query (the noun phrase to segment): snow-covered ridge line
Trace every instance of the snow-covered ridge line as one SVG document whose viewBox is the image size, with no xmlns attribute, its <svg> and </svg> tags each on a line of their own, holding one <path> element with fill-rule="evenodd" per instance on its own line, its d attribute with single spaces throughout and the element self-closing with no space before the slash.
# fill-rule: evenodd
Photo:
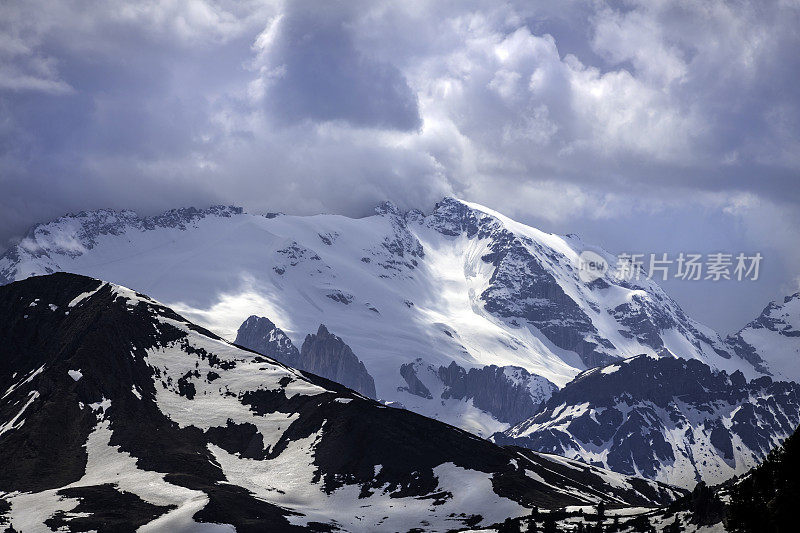
<svg viewBox="0 0 800 533">
<path fill-rule="evenodd" d="M 769 371 L 778 378 L 800 382 L 800 292 L 787 296 L 781 301 L 770 302 L 760 315 L 737 333 L 728 338 L 728 343 L 741 357 L 758 361 Z M 761 361 L 760 354 L 768 354 L 767 361 Z"/>
<path fill-rule="evenodd" d="M 158 229 L 185 229 L 190 225 L 208 216 L 227 217 L 245 212 L 242 207 L 217 205 L 202 209 L 191 207 L 172 209 L 155 216 L 141 216 L 130 210 L 101 209 L 68 214 L 49 222 L 34 225 L 17 245 L 9 249 L 0 259 L 0 283 L 6 283 L 19 278 L 13 273 L 14 263 L 24 262 L 25 258 L 36 258 L 46 264 L 53 264 L 53 259 L 49 255 L 61 255 L 69 257 L 76 257 L 90 250 L 96 245 L 98 238 L 108 235 L 120 236 L 132 229 L 143 231 L 152 231 Z M 49 273 L 59 270 L 54 269 L 41 273 Z"/>
</svg>

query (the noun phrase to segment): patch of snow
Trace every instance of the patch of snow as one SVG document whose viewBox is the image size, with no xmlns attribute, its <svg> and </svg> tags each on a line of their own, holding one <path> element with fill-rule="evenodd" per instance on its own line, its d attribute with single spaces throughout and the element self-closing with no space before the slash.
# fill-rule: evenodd
<svg viewBox="0 0 800 533">
<path fill-rule="evenodd" d="M 33 371 L 23 380 L 13 385 L 5 392 L 3 396 L 0 400 L 4 399 L 21 386 L 29 383 L 45 369 L 45 365 L 43 365 L 37 369 Z M 16 377 L 18 373 L 14 373 L 12 379 Z"/>
<path fill-rule="evenodd" d="M 189 532 L 200 531 L 233 531 L 232 528 L 203 529 L 203 525 L 194 523 L 191 517 L 208 503 L 208 497 L 204 493 L 168 483 L 164 480 L 165 474 L 140 470 L 134 457 L 116 447 L 110 445 L 112 434 L 109 421 L 103 418 L 89 436 L 85 446 L 88 457 L 85 473 L 80 480 L 65 487 L 36 493 L 15 494 L 7 499 L 11 504 L 10 520 L 13 527 L 20 531 L 47 531 L 43 523 L 58 511 L 70 511 L 78 505 L 78 500 L 63 498 L 56 493 L 66 488 L 83 487 L 107 484 L 113 484 L 118 490 L 132 493 L 148 503 L 161 506 L 175 505 L 177 509 L 160 518 L 155 525 L 145 531 L 162 531 L 160 525 L 169 525 L 168 530 Z M 92 405 L 93 410 L 106 410 L 112 405 L 108 399 Z"/>
<path fill-rule="evenodd" d="M 320 482 L 315 483 L 314 449 L 320 434 L 316 434 L 290 443 L 281 455 L 265 464 L 261 461 L 239 458 L 214 445 L 209 448 L 230 482 L 245 487 L 261 499 L 303 515 L 289 518 L 294 524 L 304 526 L 313 521 L 327 523 L 332 519 L 343 529 L 350 532 L 397 531 L 418 528 L 423 531 L 441 531 L 455 528 L 462 523 L 450 515 L 465 512 L 483 515 L 482 523 L 489 524 L 513 516 L 525 515 L 530 511 L 513 501 L 496 495 L 492 489 L 491 475 L 461 468 L 449 463 L 440 465 L 433 470 L 439 482 L 437 491 L 449 491 L 454 495 L 439 505 L 431 505 L 427 499 L 404 497 L 392 497 L 388 487 L 380 487 L 367 497 L 360 497 L 360 486 L 348 484 L 327 495 L 323 490 Z"/>
<path fill-rule="evenodd" d="M 83 301 L 89 298 L 103 288 L 107 284 L 104 282 L 100 283 L 98 287 L 90 291 L 85 292 L 79 295 L 72 300 L 68 303 L 67 307 L 72 308 L 74 307 Z"/>
<path fill-rule="evenodd" d="M 9 431 L 19 429 L 24 424 L 24 420 L 19 420 L 23 415 L 27 409 L 39 396 L 39 391 L 31 391 L 27 401 L 16 415 L 9 421 L 1 425 L 0 426 L 0 436 Z"/>
</svg>

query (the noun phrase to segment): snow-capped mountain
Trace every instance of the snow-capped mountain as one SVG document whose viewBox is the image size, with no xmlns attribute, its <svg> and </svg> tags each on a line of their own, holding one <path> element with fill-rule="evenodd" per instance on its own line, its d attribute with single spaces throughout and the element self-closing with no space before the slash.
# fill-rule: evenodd
<svg viewBox="0 0 800 533">
<path fill-rule="evenodd" d="M 757 366 L 762 366 L 761 370 L 768 372 L 777 378 L 800 382 L 800 292 L 785 297 L 782 302 L 771 302 L 760 315 L 736 334 L 729 337 L 727 342 L 740 357 L 753 360 Z"/>
<path fill-rule="evenodd" d="M 529 513 L 532 505 L 550 509 L 570 505 L 650 505 L 669 502 L 680 492 L 655 482 L 630 478 L 566 459 L 495 444 L 407 410 L 389 408 L 333 382 L 301 372 L 227 342 L 152 299 L 124 287 L 73 274 L 58 273 L 0 286 L 0 523 L 20 531 L 351 531 L 440 531 L 492 523 Z"/>
<path fill-rule="evenodd" d="M 711 484 L 719 483 L 756 465 L 776 446 L 794 432 L 800 422 L 800 385 L 793 382 L 777 382 L 766 376 L 748 382 L 742 373 L 715 372 L 701 361 L 642 355 L 603 367 L 586 371 L 565 387 L 555 393 L 536 416 L 494 437 L 495 442 L 520 445 L 581 460 L 619 472 L 633 474 L 689 488 L 701 480 Z"/>
<path fill-rule="evenodd" d="M 479 391 L 450 394 L 459 387 L 444 381 L 461 377 L 444 371 L 453 363 L 464 371 L 490 369 L 469 379 L 470 383 L 509 381 L 515 374 L 532 383 L 530 401 L 537 404 L 585 369 L 642 353 L 654 354 L 665 349 L 679 357 L 702 360 L 713 368 L 758 377 L 759 355 L 743 358 L 732 352 L 717 334 L 687 317 L 657 284 L 647 280 L 620 280 L 613 269 L 589 284 L 580 279 L 577 268 L 579 253 L 588 248 L 578 237 L 547 234 L 477 205 L 445 197 L 428 216 L 419 211 L 402 212 L 389 202 L 379 205 L 374 216 L 358 219 L 332 215 L 298 216 L 250 214 L 233 207 L 176 210 L 154 217 L 141 217 L 132 212 L 94 211 L 64 217 L 32 228 L 26 237 L 0 257 L 0 283 L 57 271 L 75 272 L 140 288 L 194 321 L 232 341 L 244 319 L 252 315 L 268 317 L 298 346 L 322 324 L 346 343 L 374 381 L 377 397 L 486 436 L 508 428 L 510 423 L 477 406 Z M 431 394 L 416 394 L 408 380 L 423 382 Z M 504 370 L 490 379 L 491 367 Z M 516 368 L 536 377 L 532 381 Z"/>
</svg>

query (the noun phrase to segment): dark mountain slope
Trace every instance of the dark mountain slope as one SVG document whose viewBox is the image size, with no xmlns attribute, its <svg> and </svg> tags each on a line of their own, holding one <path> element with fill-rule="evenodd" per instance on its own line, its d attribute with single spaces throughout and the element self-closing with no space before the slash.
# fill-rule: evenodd
<svg viewBox="0 0 800 533">
<path fill-rule="evenodd" d="M 732 532 L 749 533 L 753 532 L 776 533 L 792 532 L 797 530 L 797 504 L 800 500 L 800 436 L 796 432 L 779 447 L 774 450 L 761 465 L 755 468 L 731 487 L 727 521 L 727 529 Z"/>
</svg>

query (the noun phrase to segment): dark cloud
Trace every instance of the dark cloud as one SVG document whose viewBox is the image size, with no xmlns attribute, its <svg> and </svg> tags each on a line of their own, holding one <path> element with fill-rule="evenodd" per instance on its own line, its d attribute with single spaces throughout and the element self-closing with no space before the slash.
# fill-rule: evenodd
<svg viewBox="0 0 800 533">
<path fill-rule="evenodd" d="M 389 62 L 374 59 L 355 48 L 347 15 L 354 5 L 337 2 L 298 2 L 289 4 L 288 10 L 277 24 L 275 37 L 265 52 L 270 83 L 265 100 L 269 111 L 283 123 L 293 123 L 304 120 L 321 121 L 342 120 L 354 126 L 406 130 L 417 130 L 421 124 L 416 95 L 408 85 L 402 73 Z"/>
</svg>

